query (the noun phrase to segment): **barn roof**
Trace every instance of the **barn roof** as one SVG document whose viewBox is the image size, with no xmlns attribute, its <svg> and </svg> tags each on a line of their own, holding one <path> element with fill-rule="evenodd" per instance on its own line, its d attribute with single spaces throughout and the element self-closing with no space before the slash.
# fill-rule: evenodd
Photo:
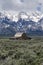
<svg viewBox="0 0 43 65">
<path fill-rule="evenodd" d="M 21 37 L 23 33 L 24 32 L 19 32 L 15 34 L 14 37 L 16 38 L 17 37 Z"/>
</svg>

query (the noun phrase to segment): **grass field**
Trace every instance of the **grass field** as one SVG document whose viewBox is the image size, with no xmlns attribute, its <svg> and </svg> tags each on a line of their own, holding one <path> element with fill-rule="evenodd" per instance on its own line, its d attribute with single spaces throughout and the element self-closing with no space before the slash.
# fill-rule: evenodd
<svg viewBox="0 0 43 65">
<path fill-rule="evenodd" d="M 29 40 L 10 40 L 7 38 L 8 39 L 3 38 L 5 39 L 0 39 L 0 65 L 43 65 L 43 38 L 37 38 Z"/>
</svg>

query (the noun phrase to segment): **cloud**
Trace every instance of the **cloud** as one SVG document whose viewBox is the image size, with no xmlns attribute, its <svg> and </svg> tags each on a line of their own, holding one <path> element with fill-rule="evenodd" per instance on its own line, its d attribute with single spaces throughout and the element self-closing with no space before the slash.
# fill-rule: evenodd
<svg viewBox="0 0 43 65">
<path fill-rule="evenodd" d="M 1 10 L 6 10 L 19 11 L 27 11 L 32 10 L 36 10 L 37 7 L 39 3 L 42 3 L 43 4 L 43 1 L 41 0 L 0 0 L 0 10 L 3 9 Z M 43 10 L 43 5 L 42 6 L 42 12 Z"/>
</svg>

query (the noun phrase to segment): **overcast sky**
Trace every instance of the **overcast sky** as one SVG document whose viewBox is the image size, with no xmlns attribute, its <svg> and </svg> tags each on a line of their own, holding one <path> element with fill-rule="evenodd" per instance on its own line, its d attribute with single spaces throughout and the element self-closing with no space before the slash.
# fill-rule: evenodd
<svg viewBox="0 0 43 65">
<path fill-rule="evenodd" d="M 0 10 L 4 10 L 13 11 L 30 11 L 41 10 L 43 13 L 43 0 L 0 0 Z"/>
</svg>

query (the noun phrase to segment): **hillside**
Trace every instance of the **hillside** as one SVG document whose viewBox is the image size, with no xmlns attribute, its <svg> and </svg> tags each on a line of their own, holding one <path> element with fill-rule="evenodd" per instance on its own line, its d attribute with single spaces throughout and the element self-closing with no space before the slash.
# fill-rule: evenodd
<svg viewBox="0 0 43 65">
<path fill-rule="evenodd" d="M 14 13 L 5 12 L 7 11 L 3 12 L 0 12 L 0 36 L 9 36 L 7 37 L 15 35 L 15 33 L 20 32 L 29 33 L 27 34 L 35 36 L 36 35 L 43 36 L 43 14 L 40 12 L 35 11 L 37 12 L 21 12 L 23 11 L 13 14 Z"/>
</svg>

